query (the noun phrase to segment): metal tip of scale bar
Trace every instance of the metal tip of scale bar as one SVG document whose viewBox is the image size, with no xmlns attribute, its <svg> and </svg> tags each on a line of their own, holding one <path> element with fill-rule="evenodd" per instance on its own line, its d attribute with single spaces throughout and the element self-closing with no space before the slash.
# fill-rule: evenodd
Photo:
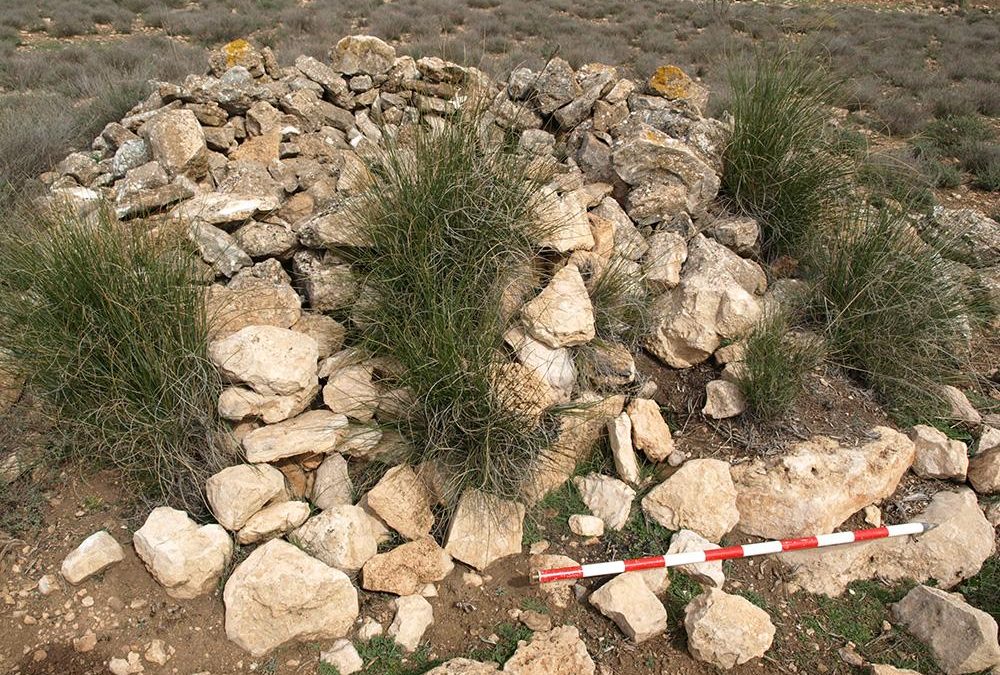
<svg viewBox="0 0 1000 675">
<path fill-rule="evenodd" d="M 938 523 L 931 523 L 923 522 L 922 524 L 924 527 L 924 532 L 928 532 L 938 527 Z"/>
<path fill-rule="evenodd" d="M 531 584 L 540 585 L 541 581 L 542 574 L 540 570 L 534 570 L 529 573 L 529 581 Z"/>
</svg>

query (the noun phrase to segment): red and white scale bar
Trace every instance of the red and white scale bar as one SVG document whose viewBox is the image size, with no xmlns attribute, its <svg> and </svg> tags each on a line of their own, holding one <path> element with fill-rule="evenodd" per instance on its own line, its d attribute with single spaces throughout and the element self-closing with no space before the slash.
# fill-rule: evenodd
<svg viewBox="0 0 1000 675">
<path fill-rule="evenodd" d="M 605 562 L 535 571 L 532 575 L 532 582 L 543 583 L 619 574 L 626 572 L 685 565 L 689 564 L 773 554 L 791 551 L 818 548 L 893 537 L 920 534 L 932 529 L 935 525 L 919 522 L 915 522 L 876 528 L 825 534 L 801 538 L 769 541 L 702 551 L 694 551 L 620 561 Z"/>
</svg>

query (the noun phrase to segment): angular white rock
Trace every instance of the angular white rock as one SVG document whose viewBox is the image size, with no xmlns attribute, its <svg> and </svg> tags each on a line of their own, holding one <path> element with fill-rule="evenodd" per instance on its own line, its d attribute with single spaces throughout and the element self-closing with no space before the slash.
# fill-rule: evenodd
<svg viewBox="0 0 1000 675">
<path fill-rule="evenodd" d="M 151 512 L 142 527 L 134 533 L 133 544 L 136 552 L 156 581 L 166 588 L 168 596 L 179 599 L 190 599 L 211 591 L 224 571 L 232 555 L 233 547 L 232 541 L 222 526 L 214 524 L 198 526 L 185 512 L 167 507 L 158 507 Z"/>
<path fill-rule="evenodd" d="M 606 616 L 612 619 L 625 634 L 639 644 L 666 631 L 667 623 L 667 614 L 663 605 L 641 577 L 634 574 L 627 573 L 616 576 L 591 595 L 589 599 L 590 603 Z"/>
<path fill-rule="evenodd" d="M 444 549 L 455 558 L 480 570 L 485 569 L 497 559 L 521 552 L 525 508 L 522 504 L 505 500 L 472 490 L 468 490 L 462 494 L 450 524 Z"/>
<path fill-rule="evenodd" d="M 691 529 L 711 541 L 718 541 L 739 522 L 740 514 L 737 508 L 737 493 L 731 476 L 728 462 L 712 459 L 696 459 L 688 462 L 643 498 L 641 507 L 648 516 L 670 530 Z"/>
<path fill-rule="evenodd" d="M 525 305 L 522 311 L 523 322 L 526 328 L 533 337 L 554 349 L 585 344 L 595 337 L 595 327 L 593 309 L 587 290 L 578 268 L 574 265 L 568 264 L 554 274 L 549 283 L 541 293 Z"/>
<path fill-rule="evenodd" d="M 397 598 L 395 602 L 396 614 L 388 630 L 387 634 L 408 653 L 415 652 L 426 630 L 433 622 L 433 609 L 426 599 L 419 595 L 410 595 Z"/>
<path fill-rule="evenodd" d="M 307 552 L 328 565 L 344 572 L 353 573 L 361 569 L 366 562 L 377 553 L 377 541 L 372 531 L 368 515 L 359 507 L 348 504 L 334 506 L 314 516 L 289 535 L 289 540 L 300 546 Z"/>
<path fill-rule="evenodd" d="M 289 420 L 255 429 L 242 438 L 247 460 L 254 463 L 268 462 L 287 457 L 309 453 L 330 453 L 337 449 L 341 431 L 347 426 L 347 420 L 344 416 L 335 414 L 327 410 L 311 410 Z"/>
<path fill-rule="evenodd" d="M 614 530 L 620 530 L 627 523 L 631 510 L 632 502 L 636 495 L 635 491 L 625 483 L 612 477 L 599 474 L 593 473 L 586 476 L 578 476 L 572 479 L 580 495 L 582 500 L 593 514 L 603 520 L 606 526 Z"/>
<path fill-rule="evenodd" d="M 632 444 L 632 423 L 626 411 L 607 423 L 609 439 L 617 474 L 623 480 L 634 485 L 639 483 L 640 477 L 638 463 Z"/>
<path fill-rule="evenodd" d="M 267 506 L 248 519 L 237 535 L 237 542 L 242 545 L 254 543 L 283 535 L 303 524 L 309 516 L 311 507 L 304 501 L 287 501 L 273 504 Z"/>
<path fill-rule="evenodd" d="M 605 522 L 596 516 L 580 514 L 574 514 L 569 517 L 568 522 L 571 531 L 575 534 L 586 537 L 599 537 L 603 535 L 605 530 Z"/>
<path fill-rule="evenodd" d="M 632 432 L 633 444 L 636 449 L 642 450 L 650 461 L 659 462 L 670 456 L 675 450 L 672 434 L 655 401 L 645 398 L 635 398 L 628 405 L 626 409 L 632 424 Z"/>
<path fill-rule="evenodd" d="M 277 469 L 267 464 L 242 464 L 226 468 L 210 477 L 206 483 L 206 496 L 216 520 L 228 530 L 235 531 L 241 529 L 250 517 L 257 513 L 268 503 L 285 493 L 285 483 L 283 474 Z"/>
<path fill-rule="evenodd" d="M 915 425 L 908 434 L 915 446 L 915 457 L 912 467 L 913 472 L 920 477 L 950 480 L 965 480 L 969 465 L 968 448 L 962 441 L 950 439 L 941 431 L 928 425 Z"/>
<path fill-rule="evenodd" d="M 742 597 L 728 594 L 716 588 L 709 588 L 689 603 L 685 610 L 684 624 L 688 639 L 688 650 L 695 659 L 726 669 L 764 655 L 773 643 L 775 628 L 767 613 Z"/>
<path fill-rule="evenodd" d="M 290 395 L 314 385 L 318 378 L 318 348 L 315 340 L 305 334 L 274 326 L 249 326 L 209 344 L 209 357 L 225 376 L 237 382 L 244 382 L 261 395 Z"/>
<path fill-rule="evenodd" d="M 64 559 L 60 571 L 63 577 L 70 583 L 76 585 L 116 563 L 124 559 L 124 553 L 120 544 L 106 531 L 101 530 L 89 536 Z"/>
<path fill-rule="evenodd" d="M 332 453 L 326 457 L 316 471 L 312 489 L 311 501 L 318 509 L 327 509 L 339 505 L 352 504 L 353 487 L 348 471 L 347 461 L 338 453 Z"/>
<path fill-rule="evenodd" d="M 722 560 L 684 565 L 677 567 L 678 571 L 687 575 L 704 584 L 722 588 L 725 581 L 725 575 L 723 569 Z M 677 532 L 673 535 L 667 553 L 670 554 L 712 550 L 721 548 L 716 544 L 712 543 L 697 533 L 686 529 Z"/>
</svg>

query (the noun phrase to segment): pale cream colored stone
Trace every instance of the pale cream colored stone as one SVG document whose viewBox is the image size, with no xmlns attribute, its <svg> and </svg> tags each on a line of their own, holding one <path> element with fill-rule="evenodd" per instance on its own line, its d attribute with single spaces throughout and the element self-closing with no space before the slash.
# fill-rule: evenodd
<svg viewBox="0 0 1000 675">
<path fill-rule="evenodd" d="M 626 409 L 632 424 L 632 434 L 634 447 L 642 451 L 650 461 L 659 462 L 669 457 L 675 448 L 671 432 L 660 411 L 659 407 L 654 400 L 643 398 L 635 398 L 628 405 Z"/>
<path fill-rule="evenodd" d="M 667 625 L 667 614 L 665 608 L 641 577 L 629 574 L 621 574 L 607 582 L 590 596 L 589 602 L 603 614 L 613 620 L 626 635 L 638 644 L 665 632 Z"/>
<path fill-rule="evenodd" d="M 91 534 L 65 558 L 60 569 L 61 575 L 70 583 L 76 585 L 116 563 L 124 559 L 124 552 L 120 544 L 106 531 L 102 530 Z"/>
<path fill-rule="evenodd" d="M 136 553 L 157 582 L 164 586 L 168 595 L 178 599 L 189 599 L 210 592 L 215 586 L 231 559 L 233 548 L 232 541 L 222 526 L 214 524 L 199 526 L 184 512 L 167 507 L 158 507 L 151 512 L 142 527 L 134 533 L 133 542 Z"/>
<path fill-rule="evenodd" d="M 243 443 L 247 460 L 254 463 L 267 462 L 308 453 L 327 453 L 336 451 L 341 431 L 348 425 L 345 417 L 326 410 L 310 410 L 294 418 L 253 430 L 244 436 Z"/>
<path fill-rule="evenodd" d="M 710 459 L 696 459 L 688 462 L 643 498 L 641 507 L 648 516 L 670 530 L 691 529 L 709 540 L 717 542 L 740 521 L 740 512 L 737 508 L 737 493 L 730 474 L 730 465 L 725 461 Z"/>
<path fill-rule="evenodd" d="M 432 498 L 425 484 L 409 465 L 399 465 L 387 471 L 376 485 L 367 494 L 367 503 L 369 508 L 390 527 L 398 532 L 406 539 L 411 540 L 420 539 L 428 534 L 434 522 L 434 516 L 431 509 Z"/>
<path fill-rule="evenodd" d="M 455 558 L 480 570 L 485 569 L 497 559 L 521 552 L 525 507 L 521 504 L 505 500 L 472 490 L 468 490 L 462 494 L 450 524 L 444 549 Z"/>
<path fill-rule="evenodd" d="M 333 506 L 312 517 L 289 535 L 289 540 L 300 546 L 307 552 L 328 565 L 344 572 L 353 573 L 361 569 L 365 563 L 377 553 L 377 542 L 371 527 L 367 514 L 359 507 L 348 504 Z"/>
<path fill-rule="evenodd" d="M 607 527 L 614 530 L 621 530 L 627 522 L 631 511 L 632 502 L 636 494 L 634 490 L 623 482 L 612 477 L 593 473 L 586 476 L 575 477 L 573 481 L 583 501 L 594 515 L 602 519 Z"/>
<path fill-rule="evenodd" d="M 310 513 L 310 508 L 308 503 L 301 501 L 287 501 L 268 505 L 248 519 L 237 535 L 237 542 L 242 545 L 246 545 L 281 536 L 301 526 L 307 519 Z"/>
<path fill-rule="evenodd" d="M 240 530 L 251 516 L 257 513 L 268 503 L 285 494 L 285 483 L 283 473 L 268 464 L 241 464 L 226 468 L 210 477 L 206 483 L 206 497 L 217 521 L 230 531 Z"/>
<path fill-rule="evenodd" d="M 725 593 L 719 589 L 709 588 L 689 603 L 685 610 L 684 624 L 688 639 L 688 650 L 695 659 L 726 669 L 763 656 L 771 646 L 775 632 L 775 628 L 766 612 L 742 597 Z"/>
<path fill-rule="evenodd" d="M 586 288 L 578 268 L 574 265 L 566 265 L 555 274 L 542 292 L 526 304 L 523 310 L 523 319 L 525 327 L 534 338 L 554 349 L 584 344 L 595 337 L 595 328 L 593 310 Z"/>
</svg>

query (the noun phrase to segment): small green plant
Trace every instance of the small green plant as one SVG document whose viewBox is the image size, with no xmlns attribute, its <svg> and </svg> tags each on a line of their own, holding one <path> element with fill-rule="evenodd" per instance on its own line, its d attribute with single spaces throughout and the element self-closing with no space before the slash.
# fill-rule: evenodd
<svg viewBox="0 0 1000 675">
<path fill-rule="evenodd" d="M 99 465 L 112 465 L 121 468 L 141 496 L 154 500 L 163 499 L 195 513 L 205 513 L 202 489 L 206 478 L 225 465 L 221 427 L 213 413 L 220 386 L 217 372 L 206 357 L 207 334 L 202 292 L 191 252 L 167 233 L 154 238 L 136 225 L 122 226 L 109 214 L 99 214 L 92 222 L 64 213 L 34 214 L 30 220 L 9 222 L 0 247 L 0 345 L 28 377 L 30 391 L 46 404 L 70 454 Z"/>
<path fill-rule="evenodd" d="M 871 386 L 896 414 L 922 419 L 934 418 L 940 404 L 935 393 L 939 384 L 953 382 L 961 375 L 969 307 L 968 295 L 954 271 L 954 266 L 934 248 L 921 241 L 910 228 L 905 211 L 865 207 L 850 216 L 839 231 L 831 234 L 825 250 L 809 263 L 810 271 L 815 280 L 811 309 L 814 317 L 824 329 L 831 360 L 857 377 L 864 385 Z"/>
<path fill-rule="evenodd" d="M 317 675 L 341 675 L 339 668 L 333 665 L 326 662 L 320 661 L 317 671 Z"/>
<path fill-rule="evenodd" d="M 510 372 L 502 352 L 506 322 L 500 311 L 506 290 L 516 281 L 544 233 L 535 215 L 541 187 L 530 176 L 525 159 L 509 139 L 488 137 L 475 111 L 456 115 L 440 129 L 420 126 L 404 138 L 385 138 L 385 151 L 375 155 L 370 164 L 371 184 L 354 211 L 356 228 L 372 245 L 359 248 L 355 262 L 372 299 L 363 313 L 360 345 L 374 355 L 390 357 L 403 366 L 397 385 L 412 391 L 415 401 L 410 415 L 399 424 L 400 430 L 412 443 L 414 462 L 435 459 L 445 473 L 446 492 L 454 495 L 469 487 L 506 498 L 516 497 L 529 465 L 551 441 L 555 429 L 551 415 L 528 400 L 520 400 L 517 388 L 503 385 Z"/>
<path fill-rule="evenodd" d="M 771 420 L 782 416 L 790 410 L 804 390 L 806 382 L 805 376 L 822 361 L 824 351 L 821 338 L 807 334 L 792 332 L 790 313 L 781 310 L 769 313 L 756 324 L 745 337 L 743 359 L 735 366 L 738 370 L 738 384 L 747 402 L 749 413 L 761 420 Z"/>
<path fill-rule="evenodd" d="M 973 115 L 962 116 L 948 117 L 929 123 L 922 132 L 922 136 L 933 144 L 943 153 L 950 156 L 957 156 L 963 146 L 968 144 L 989 141 L 996 135 L 990 126 L 983 118 Z"/>
<path fill-rule="evenodd" d="M 837 90 L 837 83 L 814 62 L 792 53 L 775 54 L 760 50 L 753 60 L 731 66 L 728 75 L 735 129 L 723 153 L 722 194 L 735 210 L 756 218 L 761 223 L 764 250 L 769 256 L 794 255 L 805 245 L 807 236 L 830 221 L 831 215 L 836 213 L 849 182 L 853 161 L 837 149 L 837 143 L 827 131 L 828 101 Z"/>
<path fill-rule="evenodd" d="M 538 598 L 530 596 L 525 596 L 521 602 L 521 609 L 528 611 L 533 611 L 542 614 L 547 614 L 549 611 L 548 607 L 545 602 Z"/>
<path fill-rule="evenodd" d="M 431 660 L 428 655 L 429 651 L 427 645 L 421 645 L 413 654 L 406 656 L 398 644 L 390 637 L 382 635 L 377 636 L 366 642 L 360 642 L 355 645 L 364 664 L 363 672 L 367 675 L 419 675 L 438 665 L 438 661 Z"/>
<path fill-rule="evenodd" d="M 527 641 L 531 639 L 534 632 L 522 624 L 513 624 L 505 622 L 498 624 L 493 631 L 498 636 L 498 641 L 490 647 L 484 647 L 473 650 L 470 654 L 470 658 L 481 661 L 490 661 L 502 665 L 512 657 L 518 646 L 518 642 L 522 640 Z"/>
<path fill-rule="evenodd" d="M 650 295 L 642 268 L 637 264 L 622 256 L 614 256 L 598 270 L 590 281 L 589 293 L 594 314 L 596 337 L 606 342 L 622 344 L 630 351 L 636 351 L 641 340 L 647 335 L 651 320 L 649 309 L 650 305 Z"/>
<path fill-rule="evenodd" d="M 660 554 L 668 548 L 672 532 L 650 518 L 640 509 L 633 509 L 633 513 L 624 527 L 618 531 L 609 531 L 605 533 L 604 542 L 610 557 L 628 559 Z"/>
</svg>

